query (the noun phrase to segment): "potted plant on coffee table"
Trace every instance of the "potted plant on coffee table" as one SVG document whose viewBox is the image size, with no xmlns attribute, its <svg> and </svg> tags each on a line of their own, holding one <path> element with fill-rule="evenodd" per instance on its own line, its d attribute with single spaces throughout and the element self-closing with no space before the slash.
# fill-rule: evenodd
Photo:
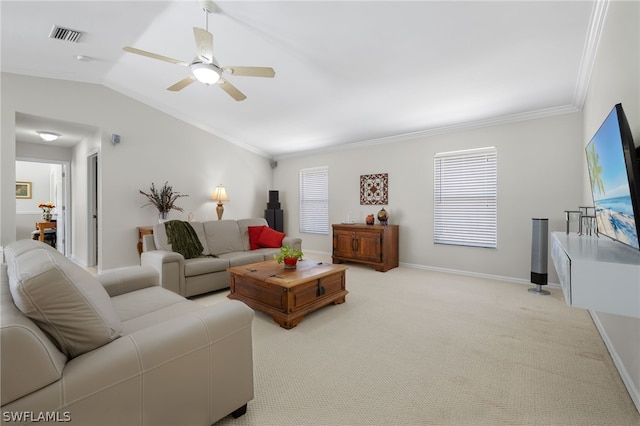
<svg viewBox="0 0 640 426">
<path fill-rule="evenodd" d="M 281 247 L 279 254 L 275 254 L 274 258 L 277 262 L 279 264 L 284 262 L 285 269 L 294 269 L 297 265 L 297 261 L 303 257 L 303 253 L 300 249 L 294 248 L 287 245 Z"/>
</svg>

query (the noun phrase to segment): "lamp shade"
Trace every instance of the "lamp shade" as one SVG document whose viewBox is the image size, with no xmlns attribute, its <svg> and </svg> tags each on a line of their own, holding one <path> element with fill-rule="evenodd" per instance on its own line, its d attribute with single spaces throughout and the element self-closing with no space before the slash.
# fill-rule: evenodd
<svg viewBox="0 0 640 426">
<path fill-rule="evenodd" d="M 211 200 L 218 201 L 229 201 L 226 191 L 225 187 L 221 185 L 217 185 L 219 186 L 216 186 L 215 190 L 212 196 L 211 195 Z"/>
</svg>

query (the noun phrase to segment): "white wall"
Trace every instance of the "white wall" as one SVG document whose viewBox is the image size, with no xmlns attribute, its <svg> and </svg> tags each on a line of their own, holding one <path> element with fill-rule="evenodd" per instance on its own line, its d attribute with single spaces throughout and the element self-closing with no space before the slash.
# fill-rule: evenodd
<svg viewBox="0 0 640 426">
<path fill-rule="evenodd" d="M 298 170 L 307 167 L 328 166 L 330 177 L 330 223 L 340 223 L 350 210 L 352 219 L 362 223 L 367 214 L 377 212 L 381 206 L 360 206 L 359 201 L 360 174 L 389 173 L 389 205 L 384 208 L 390 212 L 390 223 L 400 225 L 400 263 L 416 266 L 460 271 L 530 282 L 532 217 L 549 217 L 551 230 L 565 230 L 564 210 L 575 210 L 580 205 L 583 161 L 581 113 L 573 113 L 558 116 L 452 133 L 421 137 L 406 141 L 280 160 L 274 172 L 274 188 L 281 191 L 281 200 L 287 216 L 288 234 L 298 234 Z M 498 157 L 498 249 L 490 249 L 437 245 L 433 244 L 433 157 L 436 152 L 476 148 L 495 145 Z M 332 249 L 332 236 L 303 234 L 303 249 L 330 253 Z M 558 283 L 553 267 L 549 270 L 551 282 Z"/>
<path fill-rule="evenodd" d="M 137 190 L 147 190 L 153 181 L 160 186 L 167 180 L 177 191 L 190 195 L 178 201 L 185 213 L 172 213 L 172 217 L 185 219 L 191 211 L 197 220 L 216 219 L 215 203 L 208 200 L 217 184 L 226 185 L 230 201 L 225 203 L 224 218 L 233 219 L 262 216 L 271 186 L 271 170 L 268 159 L 264 158 L 107 88 L 98 85 L 2 73 L 2 138 L 0 152 L 1 178 L 0 243 L 7 244 L 15 239 L 15 207 L 14 196 L 16 148 L 15 133 L 15 113 L 20 112 L 94 126 L 100 131 L 98 139 L 80 144 L 74 151 L 71 169 L 73 210 L 72 231 L 73 235 L 72 256 L 81 262 L 86 259 L 86 217 L 87 213 L 86 186 L 87 177 L 86 156 L 96 148 L 99 152 L 99 189 L 101 197 L 99 217 L 99 270 L 138 263 L 136 226 L 157 224 L 157 214 L 153 207 L 140 208 L 146 199 Z M 120 134 L 122 142 L 117 146 L 111 143 L 111 133 Z"/>
<path fill-rule="evenodd" d="M 587 144 L 604 119 L 616 103 L 621 103 L 628 119 L 636 146 L 640 146 L 640 2 L 612 1 L 609 5 L 584 108 L 584 136 L 583 145 Z M 640 411 L 640 320 L 597 312 L 591 313 L 600 331 L 636 405 Z M 583 192 L 585 201 L 591 199 L 588 173 L 585 165 L 583 171 Z"/>
<path fill-rule="evenodd" d="M 16 213 L 24 213 L 37 214 L 43 212 L 38 208 L 38 204 L 46 202 L 53 202 L 51 194 L 51 184 L 50 179 L 51 169 L 51 165 L 44 163 L 18 161 L 16 164 L 16 181 L 28 181 L 32 183 L 32 198 L 28 199 L 15 199 Z"/>
</svg>

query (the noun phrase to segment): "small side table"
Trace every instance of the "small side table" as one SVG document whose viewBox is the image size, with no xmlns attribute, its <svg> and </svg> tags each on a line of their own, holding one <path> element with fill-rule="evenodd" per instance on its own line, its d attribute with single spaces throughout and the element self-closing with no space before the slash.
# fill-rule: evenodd
<svg viewBox="0 0 640 426">
<path fill-rule="evenodd" d="M 146 235 L 153 235 L 153 226 L 139 226 L 141 227 L 137 227 L 138 235 L 138 239 L 137 248 L 139 255 L 140 257 L 142 252 L 143 246 L 143 236 Z"/>
<path fill-rule="evenodd" d="M 57 229 L 57 222 L 50 222 L 44 221 L 46 222 L 36 222 L 35 225 L 37 229 L 38 229 L 40 233 L 39 237 L 39 241 L 44 242 L 44 239 L 45 229 Z"/>
</svg>

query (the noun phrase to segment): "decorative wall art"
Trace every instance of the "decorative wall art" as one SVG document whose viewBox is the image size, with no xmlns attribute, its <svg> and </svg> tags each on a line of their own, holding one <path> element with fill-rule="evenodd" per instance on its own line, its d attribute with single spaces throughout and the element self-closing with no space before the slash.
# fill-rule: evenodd
<svg viewBox="0 0 640 426">
<path fill-rule="evenodd" d="M 360 205 L 388 205 L 388 176 L 387 172 L 382 174 L 360 175 Z"/>
<path fill-rule="evenodd" d="M 32 182 L 21 181 L 17 181 L 16 184 L 16 199 L 31 199 L 32 197 Z"/>
</svg>

